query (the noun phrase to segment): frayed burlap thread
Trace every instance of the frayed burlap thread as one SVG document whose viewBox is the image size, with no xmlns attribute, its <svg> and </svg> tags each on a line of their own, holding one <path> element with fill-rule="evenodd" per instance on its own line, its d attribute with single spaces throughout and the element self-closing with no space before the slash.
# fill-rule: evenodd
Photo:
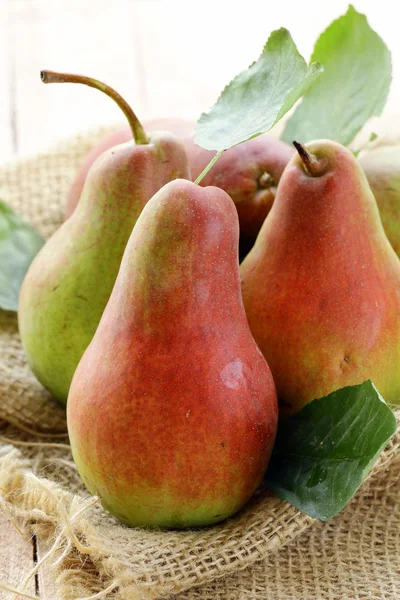
<svg viewBox="0 0 400 600">
<path fill-rule="evenodd" d="M 398 511 L 392 509 L 394 495 L 399 492 L 399 433 L 394 437 L 374 470 L 374 474 L 343 513 L 327 524 L 317 523 L 294 508 L 266 493 L 257 495 L 237 516 L 218 526 L 201 530 L 170 532 L 130 529 L 120 524 L 102 508 L 98 500 L 87 494 L 75 469 L 67 442 L 65 413 L 38 384 L 27 366 L 18 335 L 17 321 L 14 313 L 0 312 L 0 506 L 10 518 L 34 531 L 48 546 L 49 550 L 44 560 L 56 579 L 58 598 L 69 600 L 80 598 L 117 598 L 123 600 L 156 600 L 178 594 L 179 600 L 227 600 L 319 598 L 329 600 L 340 598 L 387 598 L 367 593 L 370 573 L 355 551 L 357 539 L 368 556 L 376 549 L 376 564 L 381 566 L 388 583 L 383 593 L 391 593 L 398 581 L 388 566 L 389 556 L 398 565 L 398 546 L 389 533 L 382 537 L 381 555 L 376 548 L 375 533 L 385 531 L 386 523 L 399 531 Z M 105 133 L 104 129 L 77 137 L 51 152 L 22 160 L 0 169 L 0 196 L 47 238 L 61 222 L 68 189 L 84 155 Z M 357 594 L 337 595 L 335 589 L 343 591 L 345 585 L 352 585 Z M 349 554 L 357 566 L 354 576 L 349 571 Z"/>
</svg>

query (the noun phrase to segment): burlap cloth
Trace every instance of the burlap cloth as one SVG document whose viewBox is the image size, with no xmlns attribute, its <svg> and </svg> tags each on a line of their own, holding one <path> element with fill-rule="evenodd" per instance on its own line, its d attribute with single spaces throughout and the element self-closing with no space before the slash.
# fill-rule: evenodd
<svg viewBox="0 0 400 600">
<path fill-rule="evenodd" d="M 75 470 L 69 450 L 64 412 L 39 385 L 29 371 L 19 341 L 15 314 L 0 311 L 0 507 L 11 518 L 28 527 L 52 548 L 44 559 L 52 570 L 60 599 L 94 598 L 147 599 L 169 598 L 176 594 L 176 600 L 222 600 L 385 599 L 400 599 L 400 432 L 393 438 L 367 481 L 347 508 L 337 517 L 325 524 L 315 521 L 265 492 L 256 496 L 238 516 L 216 527 L 183 532 L 149 531 L 122 526 L 102 509 L 98 501 L 86 493 Z M 76 138 L 50 152 L 0 168 L 0 196 L 47 238 L 61 221 L 67 190 L 85 153 L 106 132 L 102 129 Z"/>
</svg>

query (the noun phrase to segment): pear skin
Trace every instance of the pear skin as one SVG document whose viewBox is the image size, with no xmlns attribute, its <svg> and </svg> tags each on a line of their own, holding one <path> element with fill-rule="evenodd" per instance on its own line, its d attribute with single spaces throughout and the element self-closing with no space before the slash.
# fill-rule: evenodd
<svg viewBox="0 0 400 600">
<path fill-rule="evenodd" d="M 272 209 L 264 223 L 254 247 L 241 265 L 243 301 L 251 330 L 271 369 L 275 381 L 282 414 L 294 413 L 309 402 L 344 386 L 358 384 L 370 378 L 388 403 L 398 403 L 400 399 L 400 263 L 384 232 L 375 200 L 362 169 L 350 151 L 335 142 L 322 140 L 305 145 L 305 151 L 310 160 L 305 164 L 299 155 L 294 156 L 284 171 Z"/>
<path fill-rule="evenodd" d="M 379 146 L 364 153 L 359 159 L 367 177 L 369 184 L 377 202 L 383 226 L 390 242 L 398 256 L 400 256 L 400 145 L 389 145 L 387 146 Z"/>
<path fill-rule="evenodd" d="M 90 491 L 100 497 L 104 506 L 122 521 L 131 526 L 178 528 L 213 524 L 235 513 L 253 494 L 265 472 L 275 439 L 278 412 L 275 386 L 268 366 L 251 335 L 242 303 L 237 255 L 239 230 L 236 210 L 228 194 L 214 187 L 203 188 L 184 180 L 177 180 L 163 187 L 146 205 L 135 226 L 125 251 L 116 283 L 95 335 L 75 372 L 67 403 L 68 428 L 74 459 L 81 477 Z"/>
<path fill-rule="evenodd" d="M 148 144 L 135 145 L 132 141 L 115 147 L 102 154 L 93 165 L 87 177 L 80 202 L 72 217 L 59 228 L 38 253 L 27 272 L 20 292 L 18 317 L 20 335 L 31 369 L 39 381 L 62 403 L 66 402 L 69 388 L 75 368 L 94 334 L 115 282 L 124 250 L 135 223 L 147 201 L 166 183 L 176 178 L 189 177 L 187 158 L 183 144 L 172 134 L 160 132 L 152 134 Z"/>
</svg>

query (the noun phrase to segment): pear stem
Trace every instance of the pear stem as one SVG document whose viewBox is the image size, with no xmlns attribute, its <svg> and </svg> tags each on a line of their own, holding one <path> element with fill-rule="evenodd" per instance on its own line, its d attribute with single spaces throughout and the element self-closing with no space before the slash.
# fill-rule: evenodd
<svg viewBox="0 0 400 600">
<path fill-rule="evenodd" d="M 220 150 L 222 151 L 217 152 L 211 160 L 210 162 L 204 169 L 196 179 L 194 182 L 195 184 L 199 184 L 200 182 L 213 166 L 217 160 L 218 160 L 225 150 Z"/>
<path fill-rule="evenodd" d="M 274 180 L 273 178 L 268 172 L 264 171 L 260 176 L 258 179 L 258 187 L 262 189 L 267 189 L 274 185 L 276 185 Z"/>
<path fill-rule="evenodd" d="M 112 88 L 106 84 L 90 77 L 74 74 L 56 72 L 48 70 L 43 70 L 40 72 L 41 80 L 45 83 L 76 83 L 83 84 L 101 91 L 114 100 L 125 115 L 129 123 L 136 145 L 149 144 L 149 140 L 140 122 L 127 102 Z"/>
<path fill-rule="evenodd" d="M 293 140 L 293 144 L 299 155 L 303 163 L 305 169 L 307 173 L 311 176 L 317 177 L 317 176 L 321 175 L 321 171 L 323 166 L 319 160 L 312 154 L 307 151 L 304 146 L 297 142 Z"/>
</svg>

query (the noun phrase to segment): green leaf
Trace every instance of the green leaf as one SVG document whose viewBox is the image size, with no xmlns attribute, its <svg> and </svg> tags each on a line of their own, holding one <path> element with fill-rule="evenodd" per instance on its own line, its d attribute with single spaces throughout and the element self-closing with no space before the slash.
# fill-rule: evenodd
<svg viewBox="0 0 400 600">
<path fill-rule="evenodd" d="M 359 13 L 350 5 L 346 14 L 335 21 L 324 31 L 316 43 L 312 57 L 312 61 L 320 61 L 324 66 L 324 72 L 313 87 L 304 96 L 303 100 L 287 123 L 281 138 L 290 143 L 295 139 L 303 143 L 316 139 L 328 138 L 346 145 L 350 143 L 367 120 L 374 115 L 380 115 L 385 104 L 391 83 L 391 58 L 389 50 L 378 34 L 371 29 L 365 16 Z"/>
<path fill-rule="evenodd" d="M 334 392 L 323 398 L 313 401 L 296 414 L 280 423 L 273 455 L 266 476 L 266 485 L 279 497 L 289 502 L 308 515 L 323 520 L 327 520 L 340 512 L 360 486 L 390 438 L 396 432 L 396 420 L 393 413 L 380 396 L 371 381 L 367 381 L 362 384 L 343 388 Z"/>
<path fill-rule="evenodd" d="M 323 69 L 318 63 L 308 66 L 298 51 L 289 32 L 283 28 L 271 33 L 259 59 L 248 68 L 237 76 L 226 86 L 217 102 L 208 112 L 201 115 L 197 124 L 194 141 L 204 149 L 222 151 L 262 134 L 272 128 L 316 80 Z"/>
<path fill-rule="evenodd" d="M 44 241 L 39 234 L 8 207 L 5 203 L 0 200 L 0 308 L 13 311 L 17 311 L 18 307 L 18 298 L 21 285 L 26 272 L 34 257 L 43 245 Z"/>
</svg>

